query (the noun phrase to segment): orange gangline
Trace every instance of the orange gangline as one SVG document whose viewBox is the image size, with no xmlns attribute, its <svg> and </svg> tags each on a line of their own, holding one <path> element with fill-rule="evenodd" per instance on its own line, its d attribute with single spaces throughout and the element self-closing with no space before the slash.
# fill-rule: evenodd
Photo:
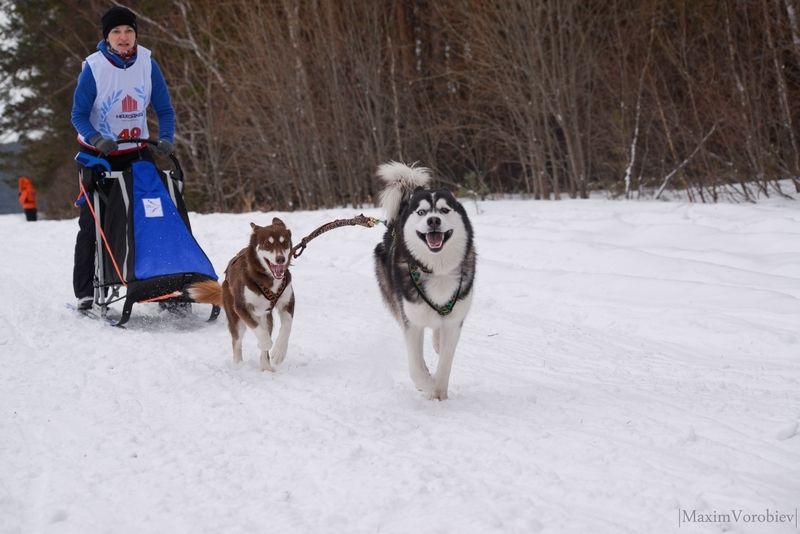
<svg viewBox="0 0 800 534">
<path fill-rule="evenodd" d="M 103 243 L 110 257 L 115 270 L 123 286 L 127 288 L 127 284 L 122 274 L 111 250 L 108 241 L 100 223 L 98 220 L 91 201 L 83 185 L 82 179 L 79 183 L 81 194 L 85 199 L 95 222 L 96 228 L 99 228 Z"/>
</svg>

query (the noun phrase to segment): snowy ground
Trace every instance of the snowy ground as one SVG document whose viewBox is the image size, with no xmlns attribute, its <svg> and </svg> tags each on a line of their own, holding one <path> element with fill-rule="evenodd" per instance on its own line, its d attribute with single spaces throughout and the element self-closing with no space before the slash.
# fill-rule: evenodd
<svg viewBox="0 0 800 534">
<path fill-rule="evenodd" d="M 747 205 L 689 205 L 682 203 L 591 201 L 531 202 L 509 200 L 467 204 L 476 230 L 479 256 L 477 294 L 455 358 L 448 402 L 424 400 L 408 379 L 401 333 L 381 303 L 373 277 L 371 251 L 383 231 L 353 226 L 314 239 L 292 270 L 298 306 L 287 361 L 276 375 L 259 372 L 254 339 L 248 332 L 244 364 L 232 365 L 224 319 L 210 325 L 198 318 L 177 319 L 151 305 L 137 305 L 127 330 L 116 329 L 75 315 L 63 305 L 71 299 L 71 266 L 76 220 L 25 223 L 19 215 L 1 216 L 0 306 L 0 533 L 489 533 L 798 532 L 795 514 L 778 524 L 765 513 L 796 514 L 800 499 L 800 214 L 798 202 L 786 201 Z M 247 239 L 250 221 L 267 224 L 275 213 L 239 215 L 192 215 L 195 234 L 220 274 Z M 358 214 L 357 209 L 281 214 L 298 239 L 326 221 Z M 765 516 L 732 516 L 728 522 L 707 522 L 730 511 Z"/>
</svg>

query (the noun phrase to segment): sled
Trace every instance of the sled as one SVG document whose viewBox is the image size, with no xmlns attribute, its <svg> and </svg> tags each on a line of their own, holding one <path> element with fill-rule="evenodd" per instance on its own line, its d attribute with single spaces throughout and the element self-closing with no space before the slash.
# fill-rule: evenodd
<svg viewBox="0 0 800 534">
<path fill-rule="evenodd" d="M 124 171 L 111 171 L 109 163 L 104 158 L 81 152 L 74 157 L 79 162 L 81 183 L 86 172 L 92 173 L 95 186 L 90 194 L 83 193 L 94 216 L 96 241 L 95 253 L 94 302 L 101 317 L 107 317 L 109 305 L 124 300 L 121 316 L 115 326 L 121 326 L 129 321 L 134 303 L 158 302 L 169 309 L 181 306 L 189 306 L 192 301 L 186 290 L 188 286 L 201 281 L 218 279 L 211 263 L 193 236 L 183 197 L 184 176 L 179 161 L 173 153 L 169 156 L 174 168 L 167 171 L 158 170 L 154 163 L 142 159 L 135 161 Z M 208 320 L 213 321 L 219 316 L 220 308 L 214 305 Z M 125 139 L 126 142 L 158 144 L 148 139 Z"/>
</svg>

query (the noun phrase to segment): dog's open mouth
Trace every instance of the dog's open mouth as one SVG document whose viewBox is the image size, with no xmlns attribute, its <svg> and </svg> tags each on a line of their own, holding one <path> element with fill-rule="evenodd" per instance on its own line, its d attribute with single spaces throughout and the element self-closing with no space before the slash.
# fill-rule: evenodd
<svg viewBox="0 0 800 534">
<path fill-rule="evenodd" d="M 453 229 L 446 232 L 429 232 L 424 234 L 420 232 L 417 232 L 419 237 L 425 241 L 429 249 L 434 252 L 440 250 L 453 233 Z"/>
<path fill-rule="evenodd" d="M 286 272 L 287 264 L 274 264 L 268 260 L 266 260 L 270 270 L 274 278 L 278 279 L 282 279 Z"/>
</svg>

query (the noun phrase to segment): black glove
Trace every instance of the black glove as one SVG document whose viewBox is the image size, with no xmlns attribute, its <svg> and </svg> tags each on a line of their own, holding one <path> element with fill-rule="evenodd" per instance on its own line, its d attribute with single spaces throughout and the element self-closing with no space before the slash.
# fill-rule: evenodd
<svg viewBox="0 0 800 534">
<path fill-rule="evenodd" d="M 160 139 L 157 144 L 156 149 L 158 152 L 165 156 L 168 156 L 173 153 L 174 149 L 173 143 L 166 139 Z"/>
<path fill-rule="evenodd" d="M 117 142 L 113 138 L 105 137 L 98 133 L 90 139 L 90 143 L 101 153 L 104 155 L 108 155 L 109 153 L 117 150 L 118 146 Z"/>
</svg>

